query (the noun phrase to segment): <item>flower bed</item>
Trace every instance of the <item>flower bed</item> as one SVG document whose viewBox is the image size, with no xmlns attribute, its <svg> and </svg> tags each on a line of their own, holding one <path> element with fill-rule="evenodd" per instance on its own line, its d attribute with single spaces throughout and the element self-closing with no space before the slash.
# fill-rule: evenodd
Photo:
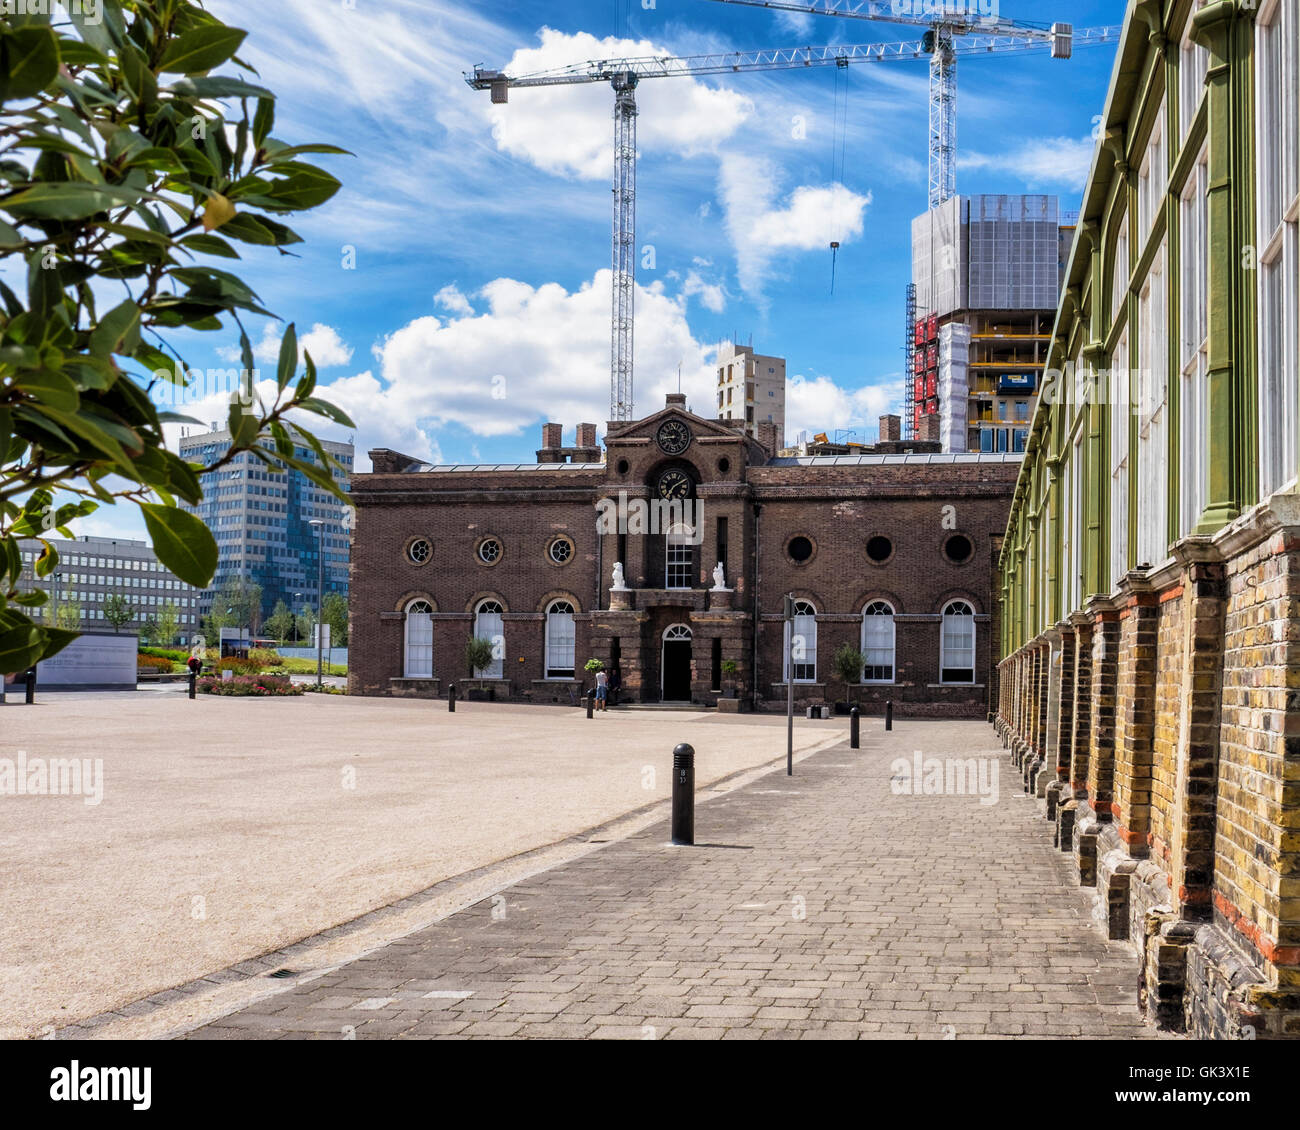
<svg viewBox="0 0 1300 1130">
<path fill-rule="evenodd" d="M 303 688 L 294 685 L 288 677 L 271 675 L 263 676 L 238 675 L 229 680 L 211 677 L 205 677 L 198 680 L 197 689 L 200 693 L 231 697 L 280 697 L 299 696 L 304 693 Z"/>
</svg>

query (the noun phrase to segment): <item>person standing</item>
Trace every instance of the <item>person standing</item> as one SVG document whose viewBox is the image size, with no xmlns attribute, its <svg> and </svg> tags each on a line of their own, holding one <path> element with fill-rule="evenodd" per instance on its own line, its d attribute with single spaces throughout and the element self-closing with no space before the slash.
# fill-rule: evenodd
<svg viewBox="0 0 1300 1130">
<path fill-rule="evenodd" d="M 600 711 L 605 711 L 608 696 L 609 682 L 609 677 L 605 670 L 602 669 L 596 673 L 596 709 Z"/>
<path fill-rule="evenodd" d="M 614 668 L 611 674 L 609 684 L 609 695 L 610 703 L 615 706 L 619 706 L 619 699 L 621 688 L 621 673 L 619 668 Z"/>
</svg>

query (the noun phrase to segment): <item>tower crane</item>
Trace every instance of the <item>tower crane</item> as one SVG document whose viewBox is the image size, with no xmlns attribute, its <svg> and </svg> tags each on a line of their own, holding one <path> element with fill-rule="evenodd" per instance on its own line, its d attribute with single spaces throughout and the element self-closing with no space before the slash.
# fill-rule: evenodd
<svg viewBox="0 0 1300 1130">
<path fill-rule="evenodd" d="M 615 93 L 612 262 L 613 282 L 611 330 L 611 421 L 632 420 L 635 276 L 636 130 L 637 109 L 635 91 L 642 79 L 688 77 L 832 66 L 843 67 L 858 63 L 925 58 L 935 53 L 937 39 L 928 32 L 921 41 L 770 49 L 685 56 L 648 56 L 586 61 L 517 76 L 478 65 L 463 77 L 472 89 L 489 91 L 493 104 L 507 104 L 510 89 L 609 82 Z M 1038 50 L 1048 42 L 1041 29 L 1005 28 L 1000 24 L 985 34 L 972 30 L 945 38 L 943 50 L 949 56 Z M 1071 37 L 1070 25 L 1053 25 L 1052 53 L 1069 57 Z M 1090 42 L 1108 42 L 1097 34 L 1113 29 L 1096 29 L 1088 34 Z M 797 10 L 807 10 L 804 5 L 787 5 Z M 870 6 L 881 7 L 877 0 L 870 0 Z"/>
<path fill-rule="evenodd" d="M 717 2 L 803 14 L 827 16 L 927 27 L 922 44 L 930 60 L 929 140 L 929 208 L 933 208 L 955 195 L 956 147 L 957 55 L 1006 50 L 998 44 L 971 51 L 968 39 L 1012 39 L 1025 46 L 1042 45 L 1050 48 L 1051 58 L 1070 59 L 1075 47 L 1095 46 L 1118 41 L 1122 27 L 1110 26 L 1075 30 L 1070 23 L 1036 23 L 980 14 L 974 0 L 895 0 L 713 0 Z"/>
</svg>

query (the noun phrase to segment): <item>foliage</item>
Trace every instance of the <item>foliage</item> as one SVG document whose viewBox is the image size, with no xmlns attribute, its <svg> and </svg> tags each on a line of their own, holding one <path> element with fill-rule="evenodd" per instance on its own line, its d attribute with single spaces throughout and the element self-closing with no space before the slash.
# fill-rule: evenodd
<svg viewBox="0 0 1300 1130">
<path fill-rule="evenodd" d="M 283 600 L 279 600 L 276 604 L 271 615 L 266 620 L 264 626 L 267 633 L 276 640 L 282 643 L 288 638 L 295 625 L 295 618 Z"/>
<path fill-rule="evenodd" d="M 261 586 L 243 577 L 235 576 L 227 579 L 213 595 L 211 609 L 205 621 L 208 637 L 219 641 L 221 628 L 247 629 L 255 635 L 261 626 Z"/>
<path fill-rule="evenodd" d="M 255 675 L 261 672 L 261 665 L 254 660 L 235 657 L 228 657 L 217 660 L 215 666 L 219 672 L 229 670 L 241 674 Z"/>
<path fill-rule="evenodd" d="M 471 672 L 478 673 L 490 667 L 494 660 L 494 647 L 492 641 L 487 638 L 470 636 L 467 641 L 465 651 L 465 661 Z"/>
<path fill-rule="evenodd" d="M 317 662 L 315 658 L 282 657 L 282 662 L 279 669 L 290 674 L 305 675 L 315 675 L 317 671 Z M 324 675 L 347 676 L 348 670 L 345 665 L 324 662 L 322 670 Z"/>
<path fill-rule="evenodd" d="M 173 672 L 175 665 L 170 659 L 140 654 L 137 659 L 137 666 L 139 670 L 146 670 L 169 674 Z"/>
<path fill-rule="evenodd" d="M 346 695 L 347 692 L 345 688 L 333 686 L 325 684 L 318 685 L 313 683 L 304 685 L 303 688 L 307 693 L 316 693 L 334 695 Z"/>
<path fill-rule="evenodd" d="M 592 673 L 596 673 L 605 670 L 604 662 L 596 658 L 590 658 L 584 665 L 584 670 Z"/>
<path fill-rule="evenodd" d="M 727 659 L 722 661 L 721 666 L 721 672 L 725 678 L 735 678 L 739 670 L 739 663 L 733 659 Z"/>
<path fill-rule="evenodd" d="M 249 651 L 248 661 L 257 664 L 259 669 L 265 669 L 271 667 L 279 667 L 283 665 L 284 661 L 274 650 L 255 648 Z"/>
<path fill-rule="evenodd" d="M 276 697 L 299 696 L 303 694 L 303 688 L 294 685 L 287 676 L 256 676 L 238 675 L 229 680 L 208 676 L 197 680 L 197 689 L 200 693 L 231 697 Z"/>
<path fill-rule="evenodd" d="M 860 649 L 851 644 L 846 642 L 833 654 L 832 667 L 837 676 L 847 687 L 851 685 L 860 684 L 865 663 L 865 657 Z"/>
<path fill-rule="evenodd" d="M 136 610 L 125 597 L 120 594 L 113 594 L 106 599 L 103 607 L 104 619 L 113 626 L 115 633 L 120 633 L 121 628 L 132 622 L 136 615 Z"/>
<path fill-rule="evenodd" d="M 322 621 L 330 626 L 331 647 L 348 647 L 348 601 L 341 593 L 333 592 L 325 595 L 322 604 Z"/>
<path fill-rule="evenodd" d="M 57 630 L 68 633 L 69 641 L 81 627 L 81 606 L 71 599 L 71 590 L 69 590 L 64 599 L 59 602 L 55 612 L 55 622 Z M 3 658 L 3 648 L 0 646 L 0 667 L 4 667 Z M 0 611 L 0 623 L 3 623 L 4 613 Z"/>
<path fill-rule="evenodd" d="M 160 658 L 164 658 L 171 661 L 183 663 L 188 660 L 189 652 L 183 649 L 173 649 L 150 646 L 140 646 L 139 655 Z"/>
<path fill-rule="evenodd" d="M 180 627 L 180 610 L 177 604 L 169 601 L 159 608 L 155 620 L 155 626 L 151 637 L 154 644 L 165 647 L 170 647 L 176 640 Z"/>
<path fill-rule="evenodd" d="M 297 616 L 295 622 L 295 634 L 297 643 L 312 638 L 315 622 L 315 616 L 309 607 L 305 606 Z"/>
<path fill-rule="evenodd" d="M 46 539 L 101 506 L 125 502 L 138 506 L 160 561 L 183 582 L 205 588 L 215 572 L 218 546 L 205 524 L 177 504 L 201 501 L 200 474 L 228 465 L 247 451 L 275 472 L 294 469 L 342 500 L 332 472 L 337 464 L 297 420 L 305 413 L 350 426 L 346 414 L 315 396 L 316 368 L 308 354 L 300 377 L 297 334 L 292 324 L 284 331 L 270 402 L 260 394 L 252 344 L 241 318 L 270 315 L 247 282 L 211 262 L 240 259 L 237 245 L 284 250 L 302 240 L 281 218 L 325 204 L 341 187 L 334 177 L 300 158 L 342 152 L 333 146 L 288 144 L 274 138 L 275 96 L 236 55 L 247 33 L 227 27 L 193 0 L 100 0 L 96 5 L 12 5 L 0 27 L 0 264 L 6 278 L 26 277 L 17 291 L 0 282 L 0 671 L 20 670 L 68 645 L 74 633 L 36 623 L 22 610 L 42 604 L 43 593 L 21 594 L 15 588 L 22 569 L 18 538 L 40 538 L 45 544 L 34 570 L 39 579 L 53 574 L 59 555 Z M 169 337 L 225 329 L 229 321 L 239 329 L 243 366 L 230 402 L 231 449 L 208 467 L 191 465 L 164 446 L 163 424 L 186 419 L 157 406 L 182 400 L 190 369 Z"/>
</svg>

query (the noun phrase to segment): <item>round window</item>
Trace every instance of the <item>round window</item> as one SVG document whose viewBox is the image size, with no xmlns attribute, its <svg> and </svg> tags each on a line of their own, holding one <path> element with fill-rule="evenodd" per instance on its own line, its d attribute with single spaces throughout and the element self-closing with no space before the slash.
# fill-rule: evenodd
<svg viewBox="0 0 1300 1130">
<path fill-rule="evenodd" d="M 894 549 L 892 542 L 887 536 L 877 535 L 869 539 L 866 546 L 866 550 L 869 560 L 876 564 L 883 564 L 892 557 Z"/>
<path fill-rule="evenodd" d="M 790 558 L 797 563 L 805 563 L 812 558 L 814 551 L 813 542 L 808 537 L 800 535 L 793 538 L 787 543 L 787 552 Z"/>
<path fill-rule="evenodd" d="M 624 459 L 620 459 L 617 463 L 617 470 L 620 475 L 627 475 L 630 469 L 630 464 L 628 460 Z"/>
<path fill-rule="evenodd" d="M 408 545 L 406 553 L 409 561 L 414 564 L 419 565 L 425 564 L 431 559 L 433 551 L 432 543 L 428 539 L 416 538 Z"/>
<path fill-rule="evenodd" d="M 480 560 L 485 564 L 494 565 L 500 558 L 503 552 L 501 543 L 496 538 L 486 538 L 479 544 L 477 553 Z"/>
<path fill-rule="evenodd" d="M 717 466 L 720 473 L 725 475 L 730 472 L 731 466 L 729 458 L 723 457 L 718 462 Z"/>
<path fill-rule="evenodd" d="M 551 542 L 548 548 L 548 554 L 552 562 L 558 565 L 566 564 L 572 557 L 574 550 L 573 543 L 566 538 L 557 538 Z"/>
<path fill-rule="evenodd" d="M 963 564 L 969 561 L 974 553 L 974 548 L 970 538 L 962 534 L 954 534 L 947 539 L 944 546 L 944 552 L 950 562 L 957 564 Z"/>
</svg>

